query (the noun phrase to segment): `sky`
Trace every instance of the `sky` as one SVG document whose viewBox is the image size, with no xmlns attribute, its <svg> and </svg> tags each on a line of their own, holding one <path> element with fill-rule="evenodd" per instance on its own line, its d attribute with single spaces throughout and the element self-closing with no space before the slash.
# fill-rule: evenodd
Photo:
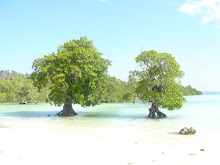
<svg viewBox="0 0 220 165">
<path fill-rule="evenodd" d="M 96 48 L 103 53 L 103 57 L 111 60 L 112 64 L 109 68 L 109 74 L 126 81 L 130 70 L 136 69 L 135 57 L 139 55 L 141 51 L 147 50 L 155 50 L 161 53 L 165 52 L 172 54 L 180 65 L 185 74 L 182 80 L 182 85 L 189 85 L 203 91 L 220 91 L 220 0 L 116 0 L 12 0 L 0 0 L 0 70 L 14 70 L 21 73 L 31 73 L 33 60 L 39 58 L 50 53 L 55 52 L 58 46 L 73 39 L 78 39 L 82 36 L 87 36 L 88 40 L 93 40 Z"/>
</svg>

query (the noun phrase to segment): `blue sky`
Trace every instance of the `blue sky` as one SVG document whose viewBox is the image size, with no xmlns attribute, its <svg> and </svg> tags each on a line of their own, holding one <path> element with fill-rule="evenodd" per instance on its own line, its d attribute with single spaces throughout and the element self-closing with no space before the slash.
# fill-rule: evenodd
<svg viewBox="0 0 220 165">
<path fill-rule="evenodd" d="M 33 60 L 55 51 L 58 46 L 72 39 L 77 39 L 83 36 L 87 36 L 89 40 L 94 40 L 94 44 L 104 57 L 111 60 L 112 64 L 109 70 L 109 74 L 123 80 L 127 80 L 129 70 L 135 69 L 135 57 L 143 50 L 153 50 L 170 53 L 175 57 L 185 74 L 182 81 L 183 85 L 190 85 L 204 91 L 220 91 L 220 7 L 220 0 L 134 0 L 55 0 L 51 1 L 39 0 L 32 1 L 26 0 L 0 0 L 0 70 L 15 70 L 22 73 L 31 73 Z"/>
</svg>

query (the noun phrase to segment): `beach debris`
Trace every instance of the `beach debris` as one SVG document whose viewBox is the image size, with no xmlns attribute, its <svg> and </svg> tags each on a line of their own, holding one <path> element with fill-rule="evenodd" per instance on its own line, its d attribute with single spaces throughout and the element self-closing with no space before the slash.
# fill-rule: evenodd
<svg viewBox="0 0 220 165">
<path fill-rule="evenodd" d="M 24 104 L 31 103 L 29 101 L 21 101 L 20 104 Z"/>
<path fill-rule="evenodd" d="M 191 155 L 195 156 L 197 154 L 192 153 L 188 154 Z"/>
<path fill-rule="evenodd" d="M 201 149 L 199 150 L 201 151 L 205 151 L 205 149 L 203 148 Z"/>
<path fill-rule="evenodd" d="M 189 128 L 186 127 L 182 128 L 179 132 L 179 134 L 184 135 L 188 135 L 197 133 L 196 132 L 196 131 L 193 127 Z"/>
</svg>

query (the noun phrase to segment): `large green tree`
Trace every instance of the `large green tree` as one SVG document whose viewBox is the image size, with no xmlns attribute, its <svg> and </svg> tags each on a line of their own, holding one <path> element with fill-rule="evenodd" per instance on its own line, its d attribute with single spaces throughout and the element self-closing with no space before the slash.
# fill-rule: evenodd
<svg viewBox="0 0 220 165">
<path fill-rule="evenodd" d="M 107 69 L 111 62 L 101 57 L 102 53 L 98 52 L 94 46 L 92 41 L 88 40 L 86 37 L 82 37 L 78 40 L 73 40 L 69 41 L 58 47 L 57 52 L 46 55 L 42 58 L 36 59 L 33 64 L 33 69 L 32 78 L 35 86 L 36 86 L 40 89 L 47 85 L 49 89 L 48 101 L 52 104 L 59 106 L 64 103 L 63 110 L 58 113 L 59 116 L 72 116 L 78 114 L 72 109 L 72 104 L 79 104 L 83 107 L 96 105 L 100 102 L 102 94 L 104 89 L 105 83 L 107 76 Z"/>
<path fill-rule="evenodd" d="M 180 69 L 180 65 L 176 61 L 174 57 L 170 54 L 164 53 L 159 53 L 156 51 L 150 50 L 152 51 L 145 51 L 141 52 L 141 54 L 136 57 L 136 62 L 138 65 L 138 69 L 134 71 L 130 72 L 130 76 L 136 79 L 137 84 L 136 87 L 136 91 L 138 94 L 140 100 L 150 102 L 152 103 L 150 110 L 149 108 L 149 113 L 148 117 L 155 118 L 157 113 L 158 118 L 162 117 L 166 117 L 166 115 L 160 111 L 159 112 L 159 107 L 163 108 L 167 108 L 168 110 L 181 109 L 182 105 L 185 100 L 181 91 L 181 84 L 180 80 L 184 73 Z"/>
</svg>

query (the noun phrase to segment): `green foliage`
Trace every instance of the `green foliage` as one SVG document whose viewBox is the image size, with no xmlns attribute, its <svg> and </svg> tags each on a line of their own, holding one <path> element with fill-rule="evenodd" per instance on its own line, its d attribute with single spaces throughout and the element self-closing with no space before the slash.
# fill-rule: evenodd
<svg viewBox="0 0 220 165">
<path fill-rule="evenodd" d="M 138 70 L 130 72 L 130 77 L 136 81 L 136 92 L 138 93 L 139 97 L 142 101 L 148 101 L 153 103 L 157 103 L 158 107 L 166 108 L 170 110 L 179 109 L 181 108 L 183 103 L 185 100 L 181 91 L 181 84 L 180 79 L 183 75 L 183 71 L 180 71 L 180 65 L 176 62 L 174 57 L 170 54 L 164 53 L 159 53 L 155 51 L 151 50 L 152 51 L 143 51 L 140 55 L 136 57 L 136 61 L 138 65 Z"/>
<path fill-rule="evenodd" d="M 107 79 L 105 91 L 102 97 L 102 102 L 118 102 L 131 101 L 133 100 L 132 96 L 132 92 L 131 87 L 129 83 L 121 80 L 114 77 L 108 76 L 108 79 Z"/>
<path fill-rule="evenodd" d="M 31 76 L 35 86 L 41 89 L 45 86 L 49 87 L 48 101 L 55 105 L 60 105 L 64 103 L 70 102 L 75 104 L 79 104 L 84 107 L 87 106 L 95 105 L 99 103 L 104 92 L 104 88 L 107 80 L 107 69 L 111 62 L 101 57 L 102 53 L 98 52 L 94 46 L 93 41 L 89 41 L 86 37 L 82 37 L 78 40 L 72 40 L 58 47 L 57 53 L 53 53 L 46 55 L 42 58 L 36 59 L 33 64 L 34 71 Z"/>
<path fill-rule="evenodd" d="M 128 102 L 133 100 L 133 94 L 131 93 L 125 93 L 122 98 L 124 100 Z"/>
<path fill-rule="evenodd" d="M 197 90 L 198 89 L 192 88 L 189 84 L 188 86 L 182 87 L 181 91 L 182 89 L 182 91 L 185 96 L 192 95 L 202 95 L 202 92 Z"/>
<path fill-rule="evenodd" d="M 129 79 L 128 80 L 128 84 L 130 91 L 131 95 L 132 93 L 133 100 L 132 98 L 133 103 L 135 103 L 137 98 L 138 98 L 138 93 L 136 92 L 137 84 L 137 78 L 134 76 L 132 76 L 132 72 L 130 72 Z"/>
<path fill-rule="evenodd" d="M 9 73 L 11 72 L 5 71 L 1 71 L 0 88 L 0 102 L 22 102 L 27 101 L 31 102 L 36 101 L 40 101 L 44 100 L 46 96 L 45 92 L 39 93 L 36 87 L 33 86 L 33 82 L 32 81 L 29 77 L 28 75 L 19 74 L 15 72 Z"/>
</svg>

